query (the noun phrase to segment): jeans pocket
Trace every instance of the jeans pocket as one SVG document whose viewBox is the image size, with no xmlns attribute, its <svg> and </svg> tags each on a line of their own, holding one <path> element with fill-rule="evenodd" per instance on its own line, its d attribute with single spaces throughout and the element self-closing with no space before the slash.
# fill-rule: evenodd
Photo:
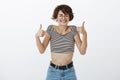
<svg viewBox="0 0 120 80">
<path fill-rule="evenodd" d="M 51 66 L 49 66 L 47 74 L 47 79 L 45 80 L 59 80 L 60 76 L 59 75 L 59 71 L 54 68 Z"/>
</svg>

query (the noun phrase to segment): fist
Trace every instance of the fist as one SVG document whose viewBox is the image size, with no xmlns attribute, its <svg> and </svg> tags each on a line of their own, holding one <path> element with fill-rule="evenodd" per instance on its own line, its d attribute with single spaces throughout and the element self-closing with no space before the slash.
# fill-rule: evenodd
<svg viewBox="0 0 120 80">
<path fill-rule="evenodd" d="M 44 29 L 43 31 L 42 29 L 42 25 L 40 23 L 40 27 L 37 33 L 36 32 L 36 37 L 44 37 L 45 33 Z"/>
</svg>

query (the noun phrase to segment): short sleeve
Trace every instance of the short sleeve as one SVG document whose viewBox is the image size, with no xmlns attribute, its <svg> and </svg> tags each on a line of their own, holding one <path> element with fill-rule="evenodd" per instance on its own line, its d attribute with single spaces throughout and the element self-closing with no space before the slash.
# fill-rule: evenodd
<svg viewBox="0 0 120 80">
<path fill-rule="evenodd" d="M 74 36 L 78 34 L 77 27 L 73 25 L 72 27 L 73 31 L 73 34 Z"/>
<path fill-rule="evenodd" d="M 49 35 L 51 35 L 52 27 L 54 25 L 49 25 L 46 31 Z"/>
</svg>

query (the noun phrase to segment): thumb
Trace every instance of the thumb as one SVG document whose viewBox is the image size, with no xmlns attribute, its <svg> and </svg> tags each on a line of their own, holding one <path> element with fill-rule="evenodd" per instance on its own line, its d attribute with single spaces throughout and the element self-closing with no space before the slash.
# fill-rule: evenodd
<svg viewBox="0 0 120 80">
<path fill-rule="evenodd" d="M 40 24 L 40 31 L 42 28 L 42 24 Z"/>
<path fill-rule="evenodd" d="M 83 21 L 82 26 L 84 28 L 85 21 Z"/>
</svg>

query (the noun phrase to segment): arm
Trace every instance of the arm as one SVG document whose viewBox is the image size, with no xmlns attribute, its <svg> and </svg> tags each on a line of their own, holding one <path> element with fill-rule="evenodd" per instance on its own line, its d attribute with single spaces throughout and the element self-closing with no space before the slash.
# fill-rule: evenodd
<svg viewBox="0 0 120 80">
<path fill-rule="evenodd" d="M 45 51 L 48 44 L 50 40 L 50 38 L 49 34 L 45 33 L 41 28 L 43 27 L 41 25 L 40 28 L 38 32 L 37 32 L 35 36 L 36 40 L 36 44 L 38 49 L 41 54 L 45 52 L 43 51 Z M 41 42 L 40 37 L 43 37 L 44 36 L 43 42 Z"/>
<path fill-rule="evenodd" d="M 78 32 L 82 34 L 83 36 L 82 35 L 82 39 L 81 41 L 80 34 L 78 34 L 75 36 L 75 40 L 77 47 L 82 55 L 84 55 L 86 53 L 87 45 L 87 33 L 85 29 L 84 28 L 84 21 L 82 27 L 77 27 Z"/>
</svg>

